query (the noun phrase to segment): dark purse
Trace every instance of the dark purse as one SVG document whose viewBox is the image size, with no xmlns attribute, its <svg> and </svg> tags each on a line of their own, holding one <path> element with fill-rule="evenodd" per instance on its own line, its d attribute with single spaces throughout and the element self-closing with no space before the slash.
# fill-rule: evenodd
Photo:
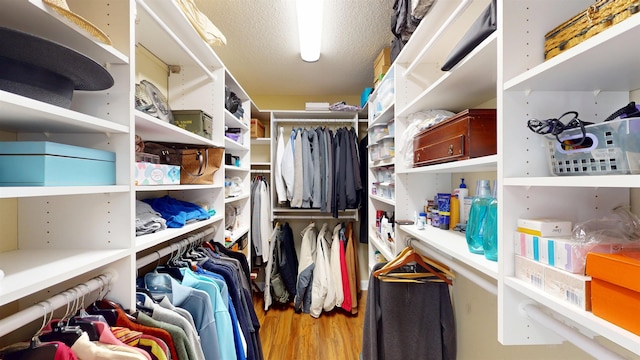
<svg viewBox="0 0 640 360">
<path fill-rule="evenodd" d="M 496 0 L 492 0 L 490 4 L 483 12 L 480 17 L 476 20 L 451 52 L 441 68 L 442 71 L 449 71 L 456 65 L 483 41 L 497 29 Z"/>
<path fill-rule="evenodd" d="M 144 142 L 144 148 L 145 152 L 160 156 L 160 163 L 165 164 L 180 166 L 180 184 L 214 184 L 213 176 L 220 167 L 224 151 L 224 147 L 212 147 L 192 145 L 176 143 L 166 143 Z"/>
</svg>

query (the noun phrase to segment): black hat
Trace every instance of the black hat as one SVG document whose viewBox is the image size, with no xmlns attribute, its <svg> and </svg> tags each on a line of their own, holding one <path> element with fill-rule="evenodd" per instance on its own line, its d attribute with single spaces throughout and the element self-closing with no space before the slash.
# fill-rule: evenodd
<svg viewBox="0 0 640 360">
<path fill-rule="evenodd" d="M 93 91 L 109 89 L 114 83 L 113 78 L 105 68 L 86 56 L 74 50 L 49 40 L 9 28 L 0 27 L 0 89 L 69 109 L 74 90 L 84 90 Z"/>
</svg>

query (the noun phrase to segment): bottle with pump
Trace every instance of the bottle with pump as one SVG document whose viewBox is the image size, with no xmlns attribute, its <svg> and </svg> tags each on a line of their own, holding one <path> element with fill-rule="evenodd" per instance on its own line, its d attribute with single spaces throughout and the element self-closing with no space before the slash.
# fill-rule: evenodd
<svg viewBox="0 0 640 360">
<path fill-rule="evenodd" d="M 470 211 L 465 234 L 466 239 L 470 252 L 477 254 L 484 254 L 483 241 L 483 228 L 485 224 L 485 219 L 489 203 L 491 200 L 491 193 L 489 180 L 478 180 L 476 190 L 476 194 L 473 199 Z"/>
<path fill-rule="evenodd" d="M 458 188 L 454 189 L 453 193 L 458 196 L 457 197 L 459 202 L 459 221 L 458 221 L 460 224 L 464 224 L 468 221 L 465 217 L 464 204 L 464 200 L 468 195 L 468 190 L 467 186 L 464 181 L 464 178 L 461 178 L 461 182 Z"/>
<path fill-rule="evenodd" d="M 494 181 L 493 196 L 488 206 L 483 233 L 483 247 L 485 258 L 492 261 L 497 261 L 498 257 L 498 249 L 497 226 L 497 209 L 498 205 L 497 192 L 497 181 Z"/>
</svg>

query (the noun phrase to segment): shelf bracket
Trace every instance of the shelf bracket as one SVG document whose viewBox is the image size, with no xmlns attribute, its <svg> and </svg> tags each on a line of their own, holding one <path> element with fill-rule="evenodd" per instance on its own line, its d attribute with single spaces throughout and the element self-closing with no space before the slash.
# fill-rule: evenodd
<svg viewBox="0 0 640 360">
<path fill-rule="evenodd" d="M 594 340 L 589 338 L 575 329 L 570 327 L 558 320 L 545 313 L 537 306 L 531 303 L 526 303 L 521 305 L 521 309 L 529 318 L 559 335 L 576 346 L 597 359 L 605 359 L 612 360 L 624 358 Z"/>
</svg>

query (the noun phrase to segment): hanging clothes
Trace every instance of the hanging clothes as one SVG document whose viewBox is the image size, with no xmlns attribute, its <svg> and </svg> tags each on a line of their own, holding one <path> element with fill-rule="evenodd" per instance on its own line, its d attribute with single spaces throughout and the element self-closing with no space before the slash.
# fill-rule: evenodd
<svg viewBox="0 0 640 360">
<path fill-rule="evenodd" d="M 285 181 L 283 177 L 282 168 L 282 164 L 285 152 L 284 135 L 284 128 L 279 126 L 276 147 L 276 158 L 274 170 L 274 177 L 276 185 L 276 191 L 278 203 L 285 203 L 287 200 Z"/>
<path fill-rule="evenodd" d="M 296 295 L 294 299 L 294 308 L 296 312 L 300 312 L 309 313 L 312 299 L 312 292 L 313 274 L 315 266 L 315 259 L 317 232 L 315 228 L 315 223 L 312 223 L 303 229 L 301 233 L 302 239 L 298 269 L 296 291 Z"/>
<path fill-rule="evenodd" d="M 362 360 L 373 360 L 384 359 L 389 360 L 415 358 L 438 360 L 452 360 L 456 358 L 456 336 L 454 315 L 449 290 L 449 284 L 444 281 L 383 281 L 373 274 L 384 266 L 384 262 L 375 265 L 374 270 L 370 276 L 364 322 L 362 356 Z"/>
<path fill-rule="evenodd" d="M 333 284 L 334 284 L 335 296 L 333 307 L 341 307 L 344 300 L 344 294 L 342 284 L 342 277 L 341 258 L 340 254 L 341 252 L 340 235 L 340 231 L 342 227 L 342 224 L 337 224 L 333 230 L 331 250 L 330 263 L 331 272 Z"/>
<path fill-rule="evenodd" d="M 315 263 L 311 293 L 311 300 L 310 315 L 316 318 L 319 317 L 325 305 L 325 302 L 333 302 L 335 298 L 335 290 L 331 289 L 331 299 L 327 299 L 332 285 L 330 274 L 330 254 L 329 241 L 325 238 L 329 236 L 328 229 L 328 225 L 324 223 L 316 238 L 316 251 L 314 263 Z"/>
</svg>

